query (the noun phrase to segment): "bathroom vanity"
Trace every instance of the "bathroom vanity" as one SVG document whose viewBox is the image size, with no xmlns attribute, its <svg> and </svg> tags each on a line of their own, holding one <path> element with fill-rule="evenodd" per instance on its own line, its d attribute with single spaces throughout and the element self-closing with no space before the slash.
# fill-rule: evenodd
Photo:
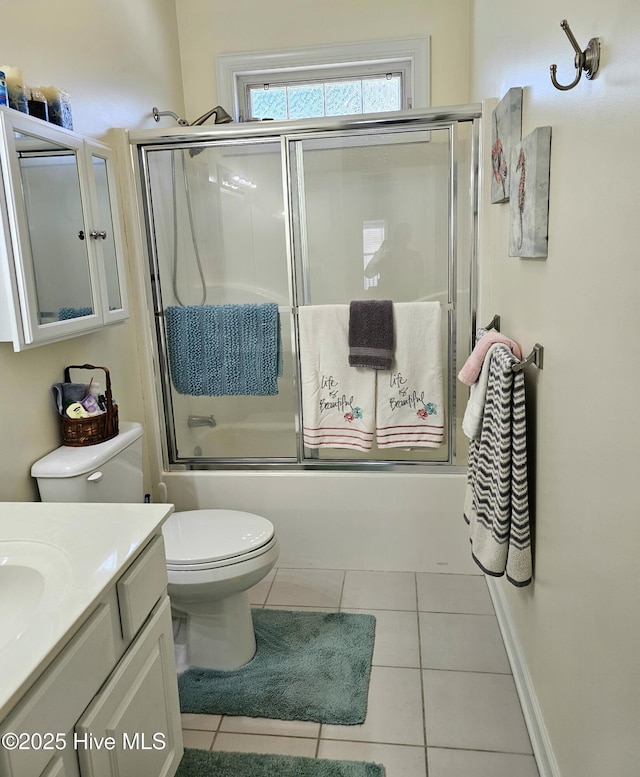
<svg viewBox="0 0 640 777">
<path fill-rule="evenodd" d="M 161 526 L 173 509 L 171 505 L 2 503 L 0 507 L 0 740 L 0 777 L 107 777 L 126 774 L 171 777 L 177 769 L 183 750 L 165 557 Z"/>
</svg>

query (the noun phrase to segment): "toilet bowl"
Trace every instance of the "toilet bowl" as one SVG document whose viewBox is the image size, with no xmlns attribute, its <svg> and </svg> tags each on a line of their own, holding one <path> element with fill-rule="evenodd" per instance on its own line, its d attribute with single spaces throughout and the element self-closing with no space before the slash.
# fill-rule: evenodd
<svg viewBox="0 0 640 777">
<path fill-rule="evenodd" d="M 174 513 L 163 526 L 168 576 L 168 590 L 175 615 L 186 615 L 188 661 L 190 665 L 220 669 L 233 669 L 246 663 L 255 656 L 256 645 L 247 590 L 264 578 L 274 565 L 279 555 L 279 547 L 272 523 L 260 516 L 240 511 L 218 509 L 205 509 Z"/>
<path fill-rule="evenodd" d="M 236 510 L 203 509 L 173 513 L 163 526 L 168 579 L 168 591 L 174 615 L 186 621 L 186 658 L 179 661 L 181 670 L 191 666 L 224 670 L 235 669 L 251 660 L 255 654 L 256 645 L 247 590 L 265 577 L 275 564 L 279 554 L 279 545 L 272 523 L 262 516 Z M 32 465 L 31 475 L 36 479 L 42 502 L 142 502 L 144 498 L 142 467 L 142 426 L 132 422 L 121 422 L 119 434 L 109 441 L 86 447 L 59 447 Z"/>
</svg>

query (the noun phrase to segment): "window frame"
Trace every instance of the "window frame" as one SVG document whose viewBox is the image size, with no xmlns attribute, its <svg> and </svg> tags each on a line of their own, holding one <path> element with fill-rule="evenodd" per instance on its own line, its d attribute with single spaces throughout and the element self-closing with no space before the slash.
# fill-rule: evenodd
<svg viewBox="0 0 640 777">
<path fill-rule="evenodd" d="M 404 108 L 430 108 L 430 37 L 423 37 L 320 46 L 295 49 L 219 55 L 216 59 L 218 102 L 233 114 L 237 122 L 246 119 L 246 86 L 261 81 L 270 83 L 298 78 L 304 71 L 304 77 L 331 78 L 339 72 L 347 76 L 369 75 L 373 72 L 403 72 Z"/>
</svg>

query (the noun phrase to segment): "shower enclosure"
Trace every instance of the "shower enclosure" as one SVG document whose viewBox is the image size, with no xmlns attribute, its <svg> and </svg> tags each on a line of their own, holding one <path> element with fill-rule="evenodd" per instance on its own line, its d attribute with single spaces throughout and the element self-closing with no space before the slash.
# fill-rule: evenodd
<svg viewBox="0 0 640 777">
<path fill-rule="evenodd" d="M 168 469 L 259 467 L 346 469 L 465 465 L 467 452 L 461 429 L 461 388 L 455 377 L 469 350 L 474 313 L 479 105 L 454 108 L 308 121 L 267 122 L 129 133 L 138 168 L 149 264 L 149 294 L 157 342 L 159 394 L 163 413 L 165 463 Z M 446 431 L 444 444 L 438 448 L 390 449 L 360 452 L 326 448 L 308 449 L 303 442 L 297 309 L 305 305 L 346 304 L 355 299 L 391 299 L 396 302 L 437 301 L 441 303 Z M 178 393 L 170 377 L 165 311 L 168 307 L 254 303 L 278 303 L 283 363 L 276 396 L 194 396 Z"/>
</svg>

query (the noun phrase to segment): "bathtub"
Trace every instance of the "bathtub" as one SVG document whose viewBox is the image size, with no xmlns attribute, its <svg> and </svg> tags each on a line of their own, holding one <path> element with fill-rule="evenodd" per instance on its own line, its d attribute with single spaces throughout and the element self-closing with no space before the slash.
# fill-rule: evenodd
<svg viewBox="0 0 640 777">
<path fill-rule="evenodd" d="M 195 460 L 200 457 L 225 458 L 243 457 L 249 455 L 256 458 L 283 457 L 295 457 L 297 449 L 294 420 L 291 415 L 283 412 L 275 412 L 260 414 L 250 414 L 243 420 L 230 423 L 217 421 L 215 427 L 211 428 L 204 427 L 188 428 L 187 416 L 181 417 L 182 426 L 177 425 L 178 431 L 178 446 L 182 454 L 186 456 L 194 455 Z"/>
<path fill-rule="evenodd" d="M 467 574 L 479 574 L 481 570 L 471 561 L 467 526 L 462 515 L 466 477 L 463 472 L 433 473 L 292 471 L 230 471 L 175 471 L 163 473 L 167 501 L 175 504 L 178 510 L 223 507 L 259 513 L 273 522 L 281 544 L 280 567 L 327 568 Z"/>
</svg>

